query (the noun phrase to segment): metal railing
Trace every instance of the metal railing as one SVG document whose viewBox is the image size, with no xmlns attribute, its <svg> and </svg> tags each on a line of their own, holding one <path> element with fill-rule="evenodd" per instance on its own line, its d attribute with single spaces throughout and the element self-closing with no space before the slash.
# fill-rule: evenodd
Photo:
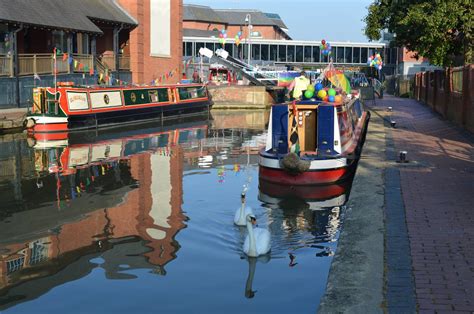
<svg viewBox="0 0 474 314">
<path fill-rule="evenodd" d="M 103 55 L 100 59 L 100 60 L 109 70 L 114 71 L 115 69 L 115 55 L 111 55 L 107 54 L 108 55 Z"/>
<path fill-rule="evenodd" d="M 13 58 L 9 55 L 0 55 L 0 76 L 9 76 L 13 75 L 13 62 L 12 64 Z"/>
<path fill-rule="evenodd" d="M 84 72 L 89 70 L 93 68 L 93 56 L 89 54 L 72 54 L 72 56 L 73 60 L 77 61 L 77 65 L 82 65 L 82 67 L 77 66 L 76 68 L 74 65 L 73 70 L 75 72 Z"/>
<path fill-rule="evenodd" d="M 93 56 L 86 54 L 71 54 L 74 61 L 71 67 L 69 58 L 63 59 L 63 55 L 57 55 L 55 61 L 53 53 L 40 53 L 36 54 L 28 53 L 18 55 L 18 75 L 22 76 L 38 74 L 54 74 L 55 65 L 58 74 L 70 73 L 73 72 L 84 72 L 94 67 Z M 13 76 L 13 57 L 9 55 L 0 54 L 0 76 Z M 115 55 L 107 55 L 102 57 L 98 66 L 98 71 L 115 71 Z M 119 57 L 119 69 L 124 70 L 130 70 L 130 56 L 120 56 Z"/>
</svg>

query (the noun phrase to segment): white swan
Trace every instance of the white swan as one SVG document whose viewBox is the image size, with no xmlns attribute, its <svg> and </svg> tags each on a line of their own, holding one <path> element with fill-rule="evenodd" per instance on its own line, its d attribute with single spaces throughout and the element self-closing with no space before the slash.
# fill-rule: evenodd
<svg viewBox="0 0 474 314">
<path fill-rule="evenodd" d="M 270 233 L 267 229 L 257 228 L 253 228 L 253 224 L 256 224 L 256 219 L 254 215 L 246 215 L 246 222 L 248 234 L 244 241 L 243 250 L 245 254 L 251 257 L 255 257 L 266 254 L 270 251 L 271 245 L 271 240 Z"/>
<path fill-rule="evenodd" d="M 245 195 L 243 192 L 241 195 L 241 202 L 242 202 L 241 206 L 236 212 L 234 218 L 234 224 L 238 225 L 239 226 L 246 226 L 246 216 L 249 215 L 253 215 L 253 212 L 251 208 L 247 206 L 245 206 Z"/>
</svg>

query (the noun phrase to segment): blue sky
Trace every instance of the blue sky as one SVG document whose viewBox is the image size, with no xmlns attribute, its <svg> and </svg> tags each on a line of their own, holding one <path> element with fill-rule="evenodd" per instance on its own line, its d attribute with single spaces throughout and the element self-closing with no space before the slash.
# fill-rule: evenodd
<svg viewBox="0 0 474 314">
<path fill-rule="evenodd" d="M 325 39 L 329 41 L 336 41 L 367 42 L 368 40 L 363 33 L 364 24 L 362 20 L 367 15 L 367 8 L 374 0 L 262 0 L 184 0 L 184 4 L 193 4 L 206 5 L 213 8 L 252 9 L 256 9 L 267 12 L 278 13 L 288 27 L 292 38 L 298 40 L 318 40 Z"/>
</svg>

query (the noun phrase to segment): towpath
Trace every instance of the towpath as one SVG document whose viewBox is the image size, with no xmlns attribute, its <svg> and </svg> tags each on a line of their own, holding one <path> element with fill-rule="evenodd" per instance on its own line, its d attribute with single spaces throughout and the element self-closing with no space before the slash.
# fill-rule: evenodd
<svg viewBox="0 0 474 314">
<path fill-rule="evenodd" d="M 387 311 L 391 313 L 474 313 L 474 137 L 448 121 L 442 119 L 429 108 L 413 100 L 387 96 L 372 107 L 372 119 L 363 153 L 355 179 L 336 254 L 331 267 L 326 294 L 321 301 L 319 313 L 357 312 L 374 313 Z M 409 163 L 398 163 L 399 151 L 406 151 Z M 379 182 L 383 182 L 382 199 L 380 203 Z M 394 128 L 391 121 L 397 122 Z"/>
</svg>

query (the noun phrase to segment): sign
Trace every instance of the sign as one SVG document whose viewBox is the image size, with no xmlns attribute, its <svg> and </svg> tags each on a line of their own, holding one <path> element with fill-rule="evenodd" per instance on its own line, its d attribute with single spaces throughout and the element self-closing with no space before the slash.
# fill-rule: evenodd
<svg viewBox="0 0 474 314">
<path fill-rule="evenodd" d="M 67 91 L 67 98 L 69 109 L 70 110 L 72 111 L 77 110 L 85 110 L 89 109 L 89 105 L 87 99 L 87 92 L 75 92 Z"/>
<path fill-rule="evenodd" d="M 90 96 L 92 108 L 96 109 L 97 108 L 105 108 L 118 107 L 122 106 L 122 100 L 120 91 L 108 91 L 106 92 L 90 92 Z"/>
</svg>

